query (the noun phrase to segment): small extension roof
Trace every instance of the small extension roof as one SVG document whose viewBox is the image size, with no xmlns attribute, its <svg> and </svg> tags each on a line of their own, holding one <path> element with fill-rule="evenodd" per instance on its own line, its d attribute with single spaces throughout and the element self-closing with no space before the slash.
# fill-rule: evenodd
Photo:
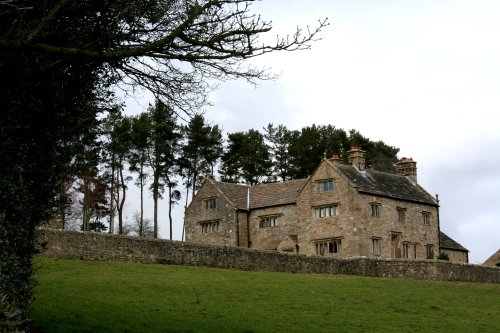
<svg viewBox="0 0 500 333">
<path fill-rule="evenodd" d="M 440 244 L 440 248 L 468 252 L 470 252 L 460 244 L 451 238 L 441 231 L 440 232 L 439 236 Z"/>
</svg>

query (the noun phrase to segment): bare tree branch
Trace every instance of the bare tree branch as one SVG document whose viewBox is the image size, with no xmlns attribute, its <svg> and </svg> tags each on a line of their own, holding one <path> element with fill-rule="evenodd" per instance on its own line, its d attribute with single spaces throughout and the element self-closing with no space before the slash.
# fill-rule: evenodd
<svg viewBox="0 0 500 333">
<path fill-rule="evenodd" d="M 279 51 L 292 51 L 308 49 L 311 43 L 319 39 L 318 35 L 324 27 L 328 25 L 327 19 L 320 20 L 314 29 L 305 31 L 299 28 L 291 35 L 277 38 L 275 43 L 260 43 L 261 37 L 272 30 L 271 23 L 262 20 L 260 16 L 251 12 L 251 4 L 256 0 L 193 0 L 145 1 L 140 3 L 133 1 L 103 1 L 102 8 L 81 7 L 65 0 L 27 1 L 5 0 L 0 2 L 0 8 L 10 8 L 0 13 L 0 20 L 29 3 L 33 4 L 34 11 L 42 10 L 46 12 L 35 26 L 24 26 L 16 20 L 17 31 L 10 30 L 0 34 L 0 50 L 9 51 L 49 53 L 61 56 L 78 57 L 107 64 L 125 81 L 145 87 L 157 95 L 162 95 L 170 104 L 174 102 L 183 111 L 206 103 L 206 94 L 210 89 L 209 80 L 223 80 L 241 78 L 250 81 L 276 78 L 268 69 L 258 69 L 248 63 L 248 59 Z M 103 31 L 103 35 L 90 44 L 80 45 L 77 40 L 62 42 L 50 37 L 58 32 L 58 21 L 65 20 L 79 10 L 87 10 L 82 15 L 93 24 L 112 24 L 119 29 L 113 34 Z M 193 100 L 195 93 L 202 96 Z"/>
</svg>

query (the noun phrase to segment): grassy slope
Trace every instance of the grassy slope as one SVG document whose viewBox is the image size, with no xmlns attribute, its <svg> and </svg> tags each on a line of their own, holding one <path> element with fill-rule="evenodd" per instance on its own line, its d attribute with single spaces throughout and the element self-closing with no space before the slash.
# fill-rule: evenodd
<svg viewBox="0 0 500 333">
<path fill-rule="evenodd" d="M 193 267 L 59 260 L 38 258 L 35 263 L 39 285 L 35 288 L 36 298 L 33 306 L 32 317 L 37 325 L 48 332 L 500 332 L 500 285 L 356 277 L 352 276 L 316 275 L 239 271 Z"/>
</svg>

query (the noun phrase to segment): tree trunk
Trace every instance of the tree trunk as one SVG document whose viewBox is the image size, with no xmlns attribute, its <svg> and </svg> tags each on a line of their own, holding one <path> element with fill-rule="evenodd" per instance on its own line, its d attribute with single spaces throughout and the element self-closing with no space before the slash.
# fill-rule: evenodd
<svg viewBox="0 0 500 333">
<path fill-rule="evenodd" d="M 118 190 L 117 195 L 118 223 L 119 223 L 118 227 L 119 227 L 118 233 L 123 235 L 123 210 L 126 197 L 126 189 L 123 174 L 123 166 L 120 162 L 121 167 L 119 169 L 120 180 L 120 184 L 119 187 L 121 188 L 122 194 L 121 201 L 120 198 L 120 193 Z"/>
<path fill-rule="evenodd" d="M 196 158 L 193 164 L 192 173 L 192 191 L 193 197 L 196 190 L 196 179 L 198 176 L 196 164 L 197 163 L 197 159 Z"/>
<path fill-rule="evenodd" d="M 186 197 L 184 209 L 185 211 L 188 205 L 189 190 L 190 188 L 188 184 L 186 184 Z M 185 223 L 185 219 L 183 218 L 182 234 L 181 239 L 183 242 L 184 240 L 184 235 Z"/>
<path fill-rule="evenodd" d="M 144 200 L 143 196 L 144 188 L 144 163 L 141 163 L 140 170 L 140 176 L 139 174 L 140 180 L 140 212 L 139 231 L 139 236 L 143 236 L 143 227 L 144 207 Z M 142 157 L 144 158 L 144 154 Z"/>
<path fill-rule="evenodd" d="M 110 207 L 109 228 L 109 233 L 112 234 L 114 233 L 114 224 L 115 210 L 114 205 L 115 187 L 115 163 L 116 163 L 115 159 L 115 155 L 113 152 L 111 160 L 111 174 L 110 195 Z"/>
<path fill-rule="evenodd" d="M 153 216 L 154 222 L 154 233 L 153 237 L 158 239 L 158 207 L 159 187 L 159 175 L 157 171 L 158 169 L 157 167 L 154 172 L 153 183 L 153 190 L 154 210 L 154 218 Z"/>
<path fill-rule="evenodd" d="M 170 185 L 170 181 L 168 186 L 169 190 L 169 212 L 168 210 L 169 217 L 169 226 L 170 240 L 172 240 L 172 223 L 173 225 L 172 218 L 172 207 L 173 203 L 171 198 L 172 194 L 172 188 Z"/>
<path fill-rule="evenodd" d="M 89 205 L 90 195 L 90 177 L 86 172 L 83 178 L 84 183 L 83 186 L 83 192 L 84 198 L 83 196 L 82 218 L 82 231 L 89 231 L 90 227 L 90 209 Z"/>
</svg>

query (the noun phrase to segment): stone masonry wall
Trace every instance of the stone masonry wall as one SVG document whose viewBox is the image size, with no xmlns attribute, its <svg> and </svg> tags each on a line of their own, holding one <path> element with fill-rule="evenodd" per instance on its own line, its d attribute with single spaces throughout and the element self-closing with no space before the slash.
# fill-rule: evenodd
<svg viewBox="0 0 500 333">
<path fill-rule="evenodd" d="M 249 219 L 251 234 L 252 248 L 260 250 L 276 250 L 285 236 L 290 235 L 295 235 L 299 234 L 299 230 L 297 220 L 297 212 L 296 205 L 284 205 L 282 206 L 265 208 L 253 211 L 250 215 L 250 221 Z M 260 227 L 260 222 L 262 218 L 267 216 L 274 216 L 277 220 L 277 225 L 273 227 Z"/>
<path fill-rule="evenodd" d="M 221 244 L 233 246 L 241 245 L 243 240 L 247 243 L 246 224 L 242 222 L 247 220 L 238 215 L 234 206 L 225 197 L 220 195 L 219 191 L 211 184 L 204 185 L 187 208 L 185 216 L 186 240 L 197 243 L 208 244 Z M 218 223 L 218 230 L 214 232 L 201 233 L 203 223 Z M 212 209 L 207 209 L 204 201 L 208 198 L 215 200 L 216 207 Z"/>
<path fill-rule="evenodd" d="M 412 261 L 398 260 L 384 260 L 369 258 L 340 259 L 270 251 L 259 251 L 246 248 L 204 245 L 178 241 L 158 240 L 96 233 L 46 229 L 38 229 L 37 236 L 41 249 L 40 256 L 63 259 L 95 260 L 202 266 L 243 270 L 329 274 L 343 274 L 382 277 L 393 277 L 417 279 L 442 280 L 476 282 L 500 283 L 500 268 L 480 266 L 433 260 Z"/>
</svg>

